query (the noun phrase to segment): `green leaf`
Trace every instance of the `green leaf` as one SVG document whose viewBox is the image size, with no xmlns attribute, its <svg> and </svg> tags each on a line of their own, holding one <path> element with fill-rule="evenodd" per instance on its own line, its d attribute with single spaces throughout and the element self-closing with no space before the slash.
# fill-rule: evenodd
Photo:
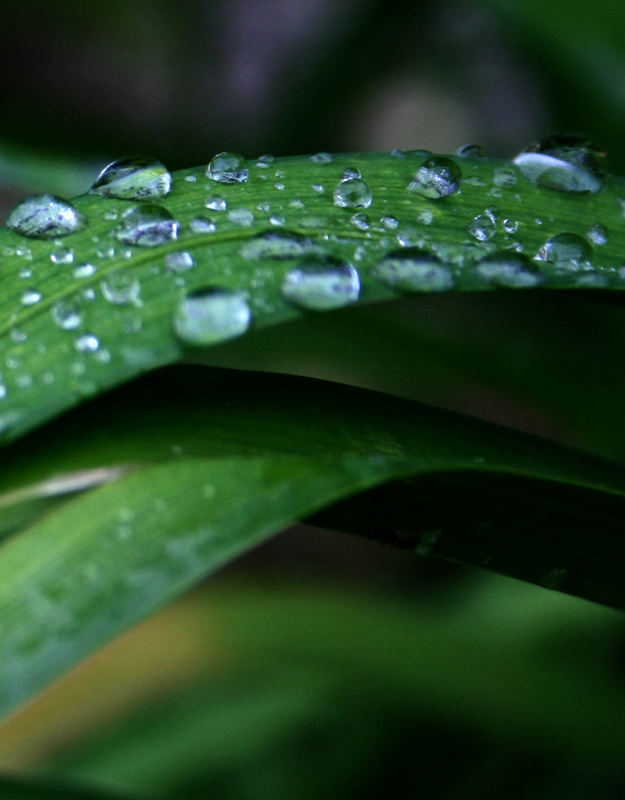
<svg viewBox="0 0 625 800">
<path fill-rule="evenodd" d="M 24 778 L 0 776 L 0 790 L 3 800 L 139 800 L 138 795 L 119 794 L 115 792 L 103 791 L 89 788 L 83 784 L 77 785 L 56 779 L 42 780 L 33 780 Z"/>
<path fill-rule="evenodd" d="M 0 412 L 0 435 L 7 441 L 90 396 L 152 368 L 179 359 L 186 350 L 174 331 L 174 319 L 184 294 L 218 287 L 249 303 L 253 329 L 273 325 L 311 313 L 287 300 L 282 289 L 288 272 L 299 265 L 303 253 L 313 258 L 330 257 L 359 267 L 363 302 L 395 298 L 398 293 L 376 277 L 376 264 L 402 242 L 421 248 L 440 259 L 442 270 L 449 270 L 455 291 L 483 291 L 511 281 L 481 274 L 475 263 L 489 255 L 520 248 L 531 258 L 556 234 L 586 236 L 592 223 L 606 226 L 608 241 L 595 247 L 591 262 L 563 270 L 550 262 L 528 263 L 524 269 L 545 288 L 623 288 L 625 281 L 618 270 L 625 242 L 619 198 L 625 196 L 624 181 L 610 177 L 596 194 L 554 191 L 533 185 L 506 161 L 458 158 L 464 177 L 461 192 L 433 200 L 407 188 L 428 154 L 419 150 L 402 155 L 356 154 L 337 156 L 329 163 L 317 163 L 304 156 L 248 164 L 250 180 L 233 186 L 208 180 L 203 167 L 174 173 L 172 193 L 158 202 L 180 223 L 179 238 L 155 247 L 129 246 L 115 235 L 126 213 L 137 203 L 90 194 L 74 201 L 88 223 L 85 229 L 57 241 L 25 238 L 12 230 L 0 230 L 0 251 L 3 255 L 0 348 L 4 368 Z M 371 188 L 373 199 L 366 213 L 336 206 L 332 196 L 346 168 L 358 169 Z M 257 237 L 282 234 L 295 243 L 291 251 L 277 255 Z M 481 242 L 473 221 L 487 213 L 498 219 L 491 237 Z M 217 228 L 213 233 L 198 233 L 191 220 L 209 215 Z M 204 205 L 220 206 L 217 198 L 227 203 L 227 210 L 212 210 Z M 353 299 L 335 292 L 337 303 Z"/>
<path fill-rule="evenodd" d="M 152 377 L 95 402 L 4 451 L 13 471 L 5 473 L 0 501 L 7 506 L 41 495 L 42 482 L 54 468 L 56 484 L 66 488 L 82 474 L 87 484 L 98 468 L 105 484 L 52 507 L 0 547 L 0 708 L 4 713 L 90 651 L 224 563 L 287 525 L 347 496 L 393 480 L 414 477 L 417 482 L 391 484 L 389 498 L 373 518 L 376 530 L 359 529 L 371 509 L 365 504 L 356 516 L 340 505 L 332 513 L 340 525 L 416 551 L 481 564 L 488 555 L 491 568 L 610 603 L 624 605 L 619 569 L 620 537 L 611 522 L 589 539 L 588 526 L 599 510 L 608 516 L 621 509 L 625 490 L 625 468 L 510 431 L 398 399 L 303 379 L 178 368 Z M 502 501 L 500 507 L 492 501 L 493 485 Z"/>
</svg>

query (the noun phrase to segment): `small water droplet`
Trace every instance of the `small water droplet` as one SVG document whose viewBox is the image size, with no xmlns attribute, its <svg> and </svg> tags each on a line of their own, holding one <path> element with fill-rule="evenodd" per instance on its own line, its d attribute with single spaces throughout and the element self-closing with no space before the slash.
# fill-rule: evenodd
<svg viewBox="0 0 625 800">
<path fill-rule="evenodd" d="M 350 223 L 355 227 L 360 230 L 366 231 L 370 229 L 370 220 L 366 213 L 358 212 L 350 217 Z"/>
<path fill-rule="evenodd" d="M 171 175 L 165 166 L 157 160 L 143 156 L 122 157 L 107 165 L 101 172 L 91 188 L 90 192 L 114 198 L 132 200 L 161 198 L 170 193 L 172 182 Z"/>
<path fill-rule="evenodd" d="M 349 178 L 340 181 L 334 191 L 334 204 L 339 207 L 354 209 L 365 209 L 371 206 L 373 199 L 373 194 L 370 188 L 366 182 L 360 179 L 354 178 Z"/>
<path fill-rule="evenodd" d="M 304 255 L 322 252 L 321 248 L 309 238 L 286 230 L 280 231 L 268 231 L 255 236 L 243 244 L 240 250 L 240 254 L 247 259 L 255 260 L 268 258 L 273 259 L 288 259 L 300 257 Z"/>
<path fill-rule="evenodd" d="M 59 248 L 52 252 L 50 256 L 51 261 L 56 264 L 69 264 L 73 263 L 74 259 L 74 252 L 69 248 Z"/>
<path fill-rule="evenodd" d="M 324 194 L 326 190 L 324 185 L 319 183 L 314 183 L 310 185 L 312 186 L 311 187 L 314 192 L 318 194 Z"/>
<path fill-rule="evenodd" d="M 568 271 L 577 271 L 592 268 L 592 248 L 586 239 L 576 234 L 568 233 L 562 233 L 554 236 L 547 240 L 535 257 L 536 260 L 550 263 L 559 270 Z"/>
<path fill-rule="evenodd" d="M 319 152 L 311 156 L 311 160 L 316 164 L 328 164 L 332 162 L 333 158 L 332 154 L 325 152 Z"/>
<path fill-rule="evenodd" d="M 605 171 L 604 162 L 606 154 L 586 137 L 576 134 L 559 134 L 546 137 L 516 157 L 514 161 L 529 180 L 538 185 L 562 191 L 575 192 L 596 192 L 601 188 Z"/>
<path fill-rule="evenodd" d="M 21 300 L 22 305 L 26 306 L 30 306 L 35 305 L 42 299 L 42 295 L 40 291 L 33 288 L 31 288 L 26 290 L 22 293 Z"/>
<path fill-rule="evenodd" d="M 396 230 L 399 226 L 399 221 L 395 216 L 388 215 L 381 218 L 380 221 L 386 230 Z"/>
<path fill-rule="evenodd" d="M 54 304 L 51 310 L 51 315 L 54 322 L 61 329 L 67 331 L 73 330 L 79 327 L 82 322 L 82 315 L 77 305 L 70 301 L 66 301 L 62 300 Z"/>
<path fill-rule="evenodd" d="M 90 263 L 85 263 L 79 265 L 74 268 L 73 274 L 75 278 L 86 278 L 92 276 L 96 271 L 96 266 Z"/>
<path fill-rule="evenodd" d="M 516 186 L 518 178 L 516 169 L 512 166 L 502 166 L 495 169 L 493 173 L 493 178 L 492 182 L 496 186 L 504 188 Z"/>
<path fill-rule="evenodd" d="M 510 218 L 505 218 L 502 222 L 502 227 L 505 232 L 509 234 L 512 234 L 517 232 L 519 225 L 518 221 L 514 219 Z"/>
<path fill-rule="evenodd" d="M 600 246 L 606 244 L 610 238 L 606 226 L 600 223 L 595 223 L 590 228 L 587 233 L 588 238 L 596 245 Z"/>
<path fill-rule="evenodd" d="M 475 273 L 492 285 L 508 288 L 527 288 L 536 286 L 543 282 L 544 278 L 535 266 L 523 254 L 505 251 L 490 254 L 473 266 Z"/>
<path fill-rule="evenodd" d="M 189 345 L 207 346 L 238 337 L 247 331 L 251 323 L 252 316 L 246 294 L 240 291 L 218 288 L 209 288 L 196 291 L 183 297 L 179 303 L 173 319 L 174 332 L 182 342 Z"/>
<path fill-rule="evenodd" d="M 101 283 L 102 296 L 109 302 L 115 305 L 138 304 L 141 291 L 141 285 L 139 279 L 132 275 L 122 271 L 118 271 L 109 274 Z"/>
<path fill-rule="evenodd" d="M 135 207 L 124 214 L 120 226 L 116 229 L 115 234 L 119 240 L 127 244 L 149 247 L 160 245 L 178 239 L 179 224 L 167 209 L 158 205 L 146 203 Z"/>
<path fill-rule="evenodd" d="M 267 168 L 275 161 L 275 157 L 270 154 L 264 154 L 259 156 L 255 165 L 260 168 Z"/>
<path fill-rule="evenodd" d="M 197 176 L 191 174 L 186 176 L 185 176 L 184 180 L 189 183 L 193 183 L 197 182 Z"/>
<path fill-rule="evenodd" d="M 75 349 L 78 351 L 83 353 L 94 352 L 98 350 L 100 346 L 100 339 L 92 333 L 85 333 L 77 338 L 74 343 Z"/>
<path fill-rule="evenodd" d="M 457 154 L 458 156 L 470 159 L 484 159 L 486 156 L 485 152 L 482 146 L 477 144 L 466 144 L 458 149 Z"/>
<path fill-rule="evenodd" d="M 467 227 L 467 232 L 479 241 L 486 241 L 492 238 L 496 232 L 496 221 L 493 215 L 489 213 L 483 213 L 485 214 L 480 214 L 473 218 Z"/>
<path fill-rule="evenodd" d="M 342 180 L 361 179 L 362 177 L 360 170 L 352 166 L 345 168 L 342 175 Z"/>
<path fill-rule="evenodd" d="M 211 210 L 218 211 L 226 211 L 228 204 L 225 198 L 218 196 L 210 196 L 205 199 L 204 204 L 205 207 Z"/>
<path fill-rule="evenodd" d="M 13 208 L 6 222 L 7 227 L 24 236 L 32 238 L 52 238 L 65 236 L 77 232 L 86 226 L 86 218 L 71 203 L 57 196 L 51 194 L 31 195 Z"/>
<path fill-rule="evenodd" d="M 417 248 L 406 248 L 389 253 L 373 268 L 373 276 L 397 291 L 414 292 L 439 292 L 451 289 L 454 284 L 454 277 L 450 269 L 446 266 L 435 256 Z"/>
<path fill-rule="evenodd" d="M 426 208 L 420 210 L 417 215 L 417 221 L 424 225 L 431 225 L 433 221 L 434 217 L 434 213 L 432 209 Z"/>
<path fill-rule="evenodd" d="M 241 156 L 235 153 L 227 152 L 221 152 L 214 156 L 207 167 L 206 174 L 211 180 L 221 183 L 228 184 L 236 184 L 246 182 L 248 179 L 249 173 L 246 160 Z"/>
<path fill-rule="evenodd" d="M 433 157 L 428 159 L 420 166 L 408 187 L 409 190 L 431 199 L 438 199 L 449 196 L 457 192 L 460 188 L 462 172 L 459 166 L 453 160 L 443 157 Z"/>
<path fill-rule="evenodd" d="M 184 272 L 192 269 L 195 265 L 195 261 L 191 253 L 187 251 L 177 251 L 166 256 L 165 262 L 167 269 L 173 272 Z"/>
<path fill-rule="evenodd" d="M 193 233 L 200 234 L 214 233 L 217 228 L 216 224 L 209 218 L 204 216 L 199 216 L 192 219 L 190 225 L 191 230 Z"/>
<path fill-rule="evenodd" d="M 327 310 L 340 308 L 357 301 L 360 291 L 360 280 L 358 272 L 352 265 L 332 258 L 309 257 L 303 260 L 286 274 L 281 290 L 284 298 L 296 305 L 311 310 Z"/>
<path fill-rule="evenodd" d="M 229 211 L 227 216 L 229 221 L 243 227 L 248 227 L 252 225 L 255 219 L 252 211 L 245 208 L 237 208 Z"/>
</svg>

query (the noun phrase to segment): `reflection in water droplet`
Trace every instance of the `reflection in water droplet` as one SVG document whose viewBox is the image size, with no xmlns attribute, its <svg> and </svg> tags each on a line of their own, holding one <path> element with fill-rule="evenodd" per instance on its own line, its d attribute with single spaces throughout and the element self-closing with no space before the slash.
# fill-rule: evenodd
<svg viewBox="0 0 625 800">
<path fill-rule="evenodd" d="M 595 223 L 590 228 L 587 233 L 589 239 L 596 245 L 600 246 L 606 244 L 609 239 L 608 229 L 601 223 Z"/>
<path fill-rule="evenodd" d="M 94 352 L 98 350 L 100 346 L 100 342 L 97 336 L 92 333 L 85 333 L 76 339 L 74 343 L 75 348 L 77 351 L 85 353 L 90 352 Z"/>
<path fill-rule="evenodd" d="M 543 261 L 553 264 L 557 269 L 567 271 L 577 271 L 592 268 L 592 247 L 584 238 L 576 234 L 568 233 L 562 233 L 554 236 L 547 240 L 535 257 L 537 261 Z"/>
<path fill-rule="evenodd" d="M 357 178 L 349 178 L 340 181 L 334 191 L 334 203 L 337 207 L 356 209 L 365 209 L 371 206 L 373 199 L 372 191 L 366 182 Z"/>
<path fill-rule="evenodd" d="M 175 240 L 178 236 L 179 224 L 173 217 L 168 210 L 163 207 L 153 204 L 143 204 L 135 207 L 124 214 L 121 224 L 116 230 L 115 234 L 119 240 L 127 244 L 149 247 L 155 246 Z"/>
<path fill-rule="evenodd" d="M 396 217 L 389 215 L 382 217 L 380 221 L 386 230 L 396 230 L 399 226 L 399 221 Z"/>
<path fill-rule="evenodd" d="M 246 165 L 247 163 L 243 157 L 237 154 L 229 152 L 221 152 L 213 157 L 206 170 L 206 175 L 212 180 L 220 183 L 229 184 L 234 184 L 246 182 L 248 180 L 249 172 Z"/>
<path fill-rule="evenodd" d="M 141 285 L 139 279 L 130 274 L 121 271 L 117 271 L 109 274 L 101 283 L 102 296 L 109 302 L 115 305 L 138 304 L 141 290 Z"/>
<path fill-rule="evenodd" d="M 51 261 L 56 264 L 69 264 L 73 263 L 74 259 L 74 252 L 69 248 L 59 248 L 52 252 L 50 256 Z"/>
<path fill-rule="evenodd" d="M 358 212 L 350 217 L 350 223 L 355 227 L 360 230 L 366 231 L 370 229 L 370 220 L 366 213 Z"/>
<path fill-rule="evenodd" d="M 79 265 L 74 268 L 73 274 L 75 278 L 86 278 L 92 276 L 96 271 L 95 265 L 89 263 L 85 263 Z"/>
<path fill-rule="evenodd" d="M 79 327 L 82 321 L 82 315 L 77 305 L 70 301 L 60 301 L 55 303 L 51 310 L 51 315 L 54 322 L 61 329 L 67 331 L 73 330 Z"/>
<path fill-rule="evenodd" d="M 205 199 L 204 204 L 205 207 L 211 210 L 218 211 L 225 211 L 227 208 L 227 201 L 223 197 L 217 196 L 210 196 Z"/>
<path fill-rule="evenodd" d="M 510 218 L 505 218 L 502 222 L 502 227 L 505 232 L 509 234 L 512 234 L 517 232 L 519 225 L 518 221 L 514 219 Z"/>
<path fill-rule="evenodd" d="M 499 252 L 490 255 L 483 259 L 474 266 L 475 273 L 492 285 L 508 288 L 527 288 L 539 285 L 545 279 L 535 266 L 523 254 L 510 252 Z"/>
<path fill-rule="evenodd" d="M 493 237 L 496 232 L 496 221 L 493 215 L 489 213 L 483 213 L 485 214 L 480 214 L 473 218 L 467 227 L 467 232 L 479 241 L 486 241 Z"/>
<path fill-rule="evenodd" d="M 538 185 L 562 191 L 577 192 L 596 192 L 602 187 L 605 171 L 604 162 L 606 154 L 586 137 L 576 134 L 566 134 L 547 137 L 517 156 L 514 161 L 528 179 Z"/>
<path fill-rule="evenodd" d="M 166 196 L 171 191 L 172 179 L 170 174 L 162 163 L 149 157 L 136 156 L 120 158 L 107 165 L 102 171 L 91 188 L 90 192 L 120 199 L 137 200 L 147 198 L 155 199 Z"/>
<path fill-rule="evenodd" d="M 251 324 L 252 315 L 245 292 L 219 288 L 210 288 L 194 292 L 182 298 L 176 310 L 173 321 L 174 332 L 182 342 L 189 345 L 210 345 L 237 337 L 245 333 Z"/>
<path fill-rule="evenodd" d="M 443 264 L 438 258 L 422 250 L 415 248 L 405 248 L 388 254 L 374 267 L 372 275 L 395 290 L 409 292 L 439 292 L 451 289 L 454 284 L 454 277 L 450 269 Z"/>
<path fill-rule="evenodd" d="M 439 199 L 456 193 L 460 187 L 462 172 L 459 166 L 453 160 L 443 157 L 433 157 L 428 159 L 420 166 L 408 187 L 409 190 L 431 199 Z"/>
<path fill-rule="evenodd" d="M 7 227 L 24 236 L 32 238 L 51 238 L 64 236 L 77 232 L 86 226 L 85 216 L 66 200 L 51 194 L 30 196 L 13 208 L 6 222 Z"/>
<path fill-rule="evenodd" d="M 294 304 L 310 310 L 327 310 L 339 308 L 357 301 L 360 291 L 360 279 L 357 270 L 351 265 L 334 259 L 310 257 L 301 261 L 296 268 L 291 269 L 286 275 L 281 289 L 283 297 Z"/>
<path fill-rule="evenodd" d="M 192 269 L 195 265 L 194 259 L 191 253 L 187 251 L 178 251 L 167 255 L 165 261 L 167 269 L 173 272 L 184 272 Z"/>
</svg>

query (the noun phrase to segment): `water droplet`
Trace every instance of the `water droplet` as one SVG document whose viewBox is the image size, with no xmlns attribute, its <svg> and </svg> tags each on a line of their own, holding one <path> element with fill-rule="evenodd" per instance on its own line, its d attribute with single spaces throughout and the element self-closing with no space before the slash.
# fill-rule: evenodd
<svg viewBox="0 0 625 800">
<path fill-rule="evenodd" d="M 587 138 L 577 134 L 562 134 L 549 136 L 516 157 L 514 161 L 529 180 L 538 185 L 562 191 L 577 192 L 596 192 L 601 188 L 605 172 L 604 161 L 606 154 L 602 151 Z"/>
<path fill-rule="evenodd" d="M 502 227 L 505 232 L 509 234 L 512 234 L 517 232 L 519 225 L 518 221 L 514 219 L 510 218 L 505 218 L 502 222 Z"/>
<path fill-rule="evenodd" d="M 527 288 L 539 285 L 544 279 L 536 267 L 523 254 L 511 252 L 498 252 L 490 255 L 483 259 L 474 266 L 475 273 L 492 285 L 508 288 Z"/>
<path fill-rule="evenodd" d="M 184 272 L 192 269 L 195 265 L 194 259 L 191 253 L 187 251 L 178 251 L 167 255 L 165 261 L 167 269 L 173 272 Z"/>
<path fill-rule="evenodd" d="M 247 162 L 243 157 L 237 154 L 228 152 L 221 152 L 214 156 L 207 167 L 206 174 L 211 180 L 221 183 L 228 184 L 233 184 L 242 183 L 248 180 L 249 172 L 246 166 Z"/>
<path fill-rule="evenodd" d="M 85 333 L 76 339 L 74 343 L 75 349 L 80 352 L 84 353 L 97 351 L 100 346 L 100 339 L 92 333 Z"/>
<path fill-rule="evenodd" d="M 470 159 L 482 159 L 486 157 L 485 151 L 481 145 L 475 144 L 468 144 L 459 148 L 457 152 L 458 156 Z"/>
<path fill-rule="evenodd" d="M 269 258 L 274 259 L 287 259 L 300 257 L 304 255 L 322 252 L 321 248 L 310 239 L 301 235 L 285 230 L 281 231 L 270 231 L 257 235 L 241 246 L 240 253 L 244 258 L 253 260 Z"/>
<path fill-rule="evenodd" d="M 250 227 L 254 222 L 254 215 L 251 210 L 244 208 L 237 208 L 229 211 L 227 216 L 229 221 L 243 227 Z"/>
<path fill-rule="evenodd" d="M 173 217 L 168 210 L 163 207 L 153 204 L 143 204 L 133 208 L 124 214 L 121 224 L 115 232 L 118 239 L 127 244 L 151 247 L 166 243 L 178 239 L 179 224 Z"/>
<path fill-rule="evenodd" d="M 314 183 L 310 185 L 312 186 L 311 187 L 314 192 L 318 194 L 322 194 L 326 191 L 324 185 L 319 183 Z"/>
<path fill-rule="evenodd" d="M 162 163 L 152 158 L 140 156 L 119 158 L 106 166 L 99 175 L 91 188 L 91 192 L 114 198 L 132 200 L 147 199 L 156 199 L 166 196 L 171 191 L 172 179 L 170 173 Z"/>
<path fill-rule="evenodd" d="M 77 305 L 70 301 L 66 301 L 62 300 L 54 304 L 51 310 L 51 315 L 54 322 L 57 326 L 63 330 L 69 331 L 78 328 L 82 321 L 82 315 Z"/>
<path fill-rule="evenodd" d="M 32 288 L 24 291 L 21 297 L 21 301 L 22 305 L 26 306 L 30 306 L 35 305 L 42 299 L 42 295 L 40 291 L 36 289 Z"/>
<path fill-rule="evenodd" d="M 334 203 L 337 207 L 356 209 L 365 209 L 371 206 L 373 199 L 372 191 L 366 182 L 360 179 L 354 178 L 350 178 L 345 180 L 341 180 L 334 191 Z"/>
<path fill-rule="evenodd" d="M 310 310 L 327 310 L 339 308 L 357 301 L 360 291 L 360 280 L 358 272 L 352 265 L 330 258 L 319 258 L 311 257 L 300 262 L 298 266 L 292 269 L 286 274 L 281 290 L 284 298 L 294 304 Z"/>
<path fill-rule="evenodd" d="M 30 196 L 13 208 L 6 222 L 7 227 L 24 236 L 32 238 L 52 238 L 65 236 L 77 232 L 86 226 L 86 218 L 71 203 L 59 197 L 49 194 Z"/>
<path fill-rule="evenodd" d="M 328 164 L 332 162 L 333 158 L 332 154 L 325 152 L 320 152 L 311 156 L 311 160 L 316 164 Z"/>
<path fill-rule="evenodd" d="M 570 271 L 577 271 L 591 268 L 592 248 L 586 239 L 576 234 L 568 233 L 562 233 L 554 236 L 547 240 L 535 257 L 536 260 L 550 263 L 559 270 Z"/>
<path fill-rule="evenodd" d="M 600 246 L 606 244 L 609 239 L 608 229 L 601 223 L 595 223 L 590 228 L 587 233 L 588 238 L 596 245 Z"/>
<path fill-rule="evenodd" d="M 496 232 L 496 221 L 493 215 L 489 213 L 483 213 L 485 214 L 480 214 L 473 218 L 467 227 L 467 232 L 479 241 L 486 241 L 493 237 Z"/>
<path fill-rule="evenodd" d="M 417 215 L 417 221 L 424 225 L 428 225 L 432 224 L 434 217 L 434 212 L 430 208 L 426 208 L 420 210 Z"/>
<path fill-rule="evenodd" d="M 420 166 L 408 187 L 409 190 L 431 199 L 437 199 L 451 195 L 457 192 L 460 187 L 462 172 L 459 166 L 450 159 L 442 157 L 433 157 L 428 159 Z"/>
<path fill-rule="evenodd" d="M 72 249 L 66 248 L 60 248 L 51 253 L 50 258 L 53 263 L 58 264 L 69 264 L 73 263 L 74 259 L 74 253 Z"/>
<path fill-rule="evenodd" d="M 380 221 L 386 230 L 396 230 L 399 226 L 399 221 L 396 217 L 389 215 L 382 217 Z"/>
<path fill-rule="evenodd" d="M 132 275 L 122 271 L 118 271 L 109 274 L 101 283 L 102 296 L 109 302 L 115 305 L 138 304 L 141 290 L 141 285 L 139 279 Z"/>
<path fill-rule="evenodd" d="M 226 199 L 222 197 L 218 196 L 210 196 L 205 199 L 204 203 L 205 207 L 211 210 L 218 211 L 225 211 L 228 205 Z"/>
<path fill-rule="evenodd" d="M 86 278 L 92 276 L 96 271 L 95 265 L 88 263 L 84 263 L 76 266 L 73 272 L 74 277 L 79 278 Z"/>
<path fill-rule="evenodd" d="M 191 174 L 186 176 L 185 176 L 184 180 L 187 182 L 193 183 L 197 182 L 197 176 Z"/>
<path fill-rule="evenodd" d="M 175 333 L 182 342 L 189 345 L 210 345 L 237 337 L 246 332 L 251 323 L 252 316 L 245 292 L 220 288 L 209 288 L 196 291 L 183 297 L 180 302 L 174 316 L 173 325 Z"/>
<path fill-rule="evenodd" d="M 446 266 L 435 256 L 417 248 L 406 248 L 386 255 L 373 269 L 374 276 L 395 290 L 409 292 L 439 292 L 451 289 L 454 284 L 454 277 L 450 269 Z"/>
<path fill-rule="evenodd" d="M 349 166 L 345 168 L 342 175 L 342 180 L 358 179 L 362 178 L 361 172 L 357 168 Z"/>
<path fill-rule="evenodd" d="M 503 166 L 495 169 L 493 173 L 493 183 L 494 185 L 502 188 L 515 186 L 517 183 L 517 170 L 512 166 Z"/>
<path fill-rule="evenodd" d="M 203 216 L 199 216 L 192 219 L 190 225 L 191 231 L 198 234 L 215 233 L 217 226 L 210 218 Z"/>
<path fill-rule="evenodd" d="M 366 231 L 370 229 L 370 222 L 369 217 L 364 212 L 358 212 L 350 217 L 350 223 L 355 227 L 360 230 Z"/>
<path fill-rule="evenodd" d="M 259 156 L 256 163 L 256 166 L 262 168 L 267 168 L 275 161 L 275 157 L 270 154 L 264 154 Z"/>
</svg>

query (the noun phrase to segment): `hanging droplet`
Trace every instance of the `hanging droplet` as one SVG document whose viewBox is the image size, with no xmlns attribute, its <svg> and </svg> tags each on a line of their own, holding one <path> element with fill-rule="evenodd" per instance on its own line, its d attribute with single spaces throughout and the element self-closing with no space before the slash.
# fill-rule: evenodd
<svg viewBox="0 0 625 800">
<path fill-rule="evenodd" d="M 135 207 L 124 214 L 121 224 L 116 230 L 115 234 L 119 240 L 127 244 L 149 247 L 160 245 L 178 239 L 179 224 L 167 209 L 158 205 L 146 203 Z"/>
<path fill-rule="evenodd" d="M 575 271 L 591 269 L 592 265 L 591 261 L 593 252 L 591 246 L 586 239 L 576 234 L 570 233 L 562 233 L 554 236 L 547 240 L 535 257 L 536 260 L 551 263 L 557 270 L 570 271 Z"/>
<path fill-rule="evenodd" d="M 252 317 L 246 294 L 241 291 L 219 288 L 209 288 L 196 291 L 183 297 L 176 310 L 173 321 L 174 332 L 184 344 L 203 346 L 211 345 L 240 336 L 248 330 Z"/>
<path fill-rule="evenodd" d="M 365 209 L 371 206 L 373 199 L 373 194 L 370 188 L 366 182 L 360 179 L 354 178 L 349 178 L 340 181 L 334 191 L 334 205 L 344 208 L 357 209 Z"/>
<path fill-rule="evenodd" d="M 538 185 L 562 191 L 575 192 L 597 192 L 602 186 L 605 173 L 605 153 L 586 137 L 576 134 L 549 135 L 516 157 L 514 161 L 529 180 Z"/>
<path fill-rule="evenodd" d="M 283 282 L 281 291 L 284 298 L 296 305 L 311 310 L 327 310 L 340 308 L 357 301 L 360 291 L 360 280 L 358 272 L 352 265 L 335 259 L 310 257 L 300 262 L 298 266 L 287 273 Z"/>
<path fill-rule="evenodd" d="M 373 268 L 372 275 L 395 290 L 407 292 L 439 292 L 451 289 L 454 284 L 454 276 L 450 269 L 433 255 L 417 248 L 406 248 L 389 253 Z"/>
<path fill-rule="evenodd" d="M 249 172 L 246 166 L 247 162 L 243 157 L 237 154 L 229 152 L 221 152 L 214 156 L 207 167 L 206 174 L 210 179 L 219 183 L 230 184 L 234 184 L 246 182 L 249 176 Z"/>
<path fill-rule="evenodd" d="M 462 172 L 459 166 L 453 160 L 443 157 L 433 157 L 428 159 L 420 166 L 408 187 L 409 190 L 431 199 L 439 199 L 456 193 L 460 188 Z"/>
<path fill-rule="evenodd" d="M 139 279 L 126 272 L 118 271 L 109 274 L 101 283 L 102 296 L 109 302 L 116 305 L 138 304 L 141 291 L 141 285 Z"/>
<path fill-rule="evenodd" d="M 9 216 L 6 223 L 9 228 L 22 235 L 31 238 L 49 238 L 62 237 L 77 232 L 86 226 L 86 218 L 71 203 L 57 196 L 48 194 L 30 196 L 14 207 Z"/>
<path fill-rule="evenodd" d="M 185 272 L 191 269 L 195 266 L 195 261 L 191 253 L 187 251 L 178 251 L 173 253 L 169 253 L 165 258 L 165 262 L 167 269 L 173 272 Z"/>
<path fill-rule="evenodd" d="M 492 285 L 507 288 L 530 288 L 543 282 L 544 278 L 537 268 L 523 254 L 512 252 L 502 251 L 490 255 L 478 262 L 473 268 L 475 273 Z"/>
<path fill-rule="evenodd" d="M 51 315 L 54 322 L 60 329 L 67 331 L 73 330 L 79 327 L 82 322 L 82 315 L 77 305 L 70 301 L 61 300 L 53 305 L 51 309 Z"/>
<path fill-rule="evenodd" d="M 119 158 L 106 166 L 101 172 L 91 188 L 90 192 L 114 198 L 131 200 L 150 199 L 162 198 L 170 193 L 172 184 L 172 177 L 166 167 L 159 161 L 148 157 L 140 156 Z"/>
</svg>

